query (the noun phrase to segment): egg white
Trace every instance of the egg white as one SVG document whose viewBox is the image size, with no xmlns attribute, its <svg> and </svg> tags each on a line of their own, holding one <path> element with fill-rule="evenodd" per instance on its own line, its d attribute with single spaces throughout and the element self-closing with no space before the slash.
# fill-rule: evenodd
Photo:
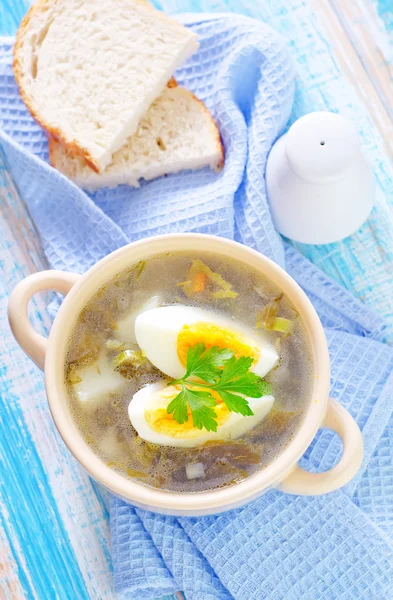
<svg viewBox="0 0 393 600">
<path fill-rule="evenodd" d="M 155 444 L 168 446 L 189 448 L 200 446 L 210 441 L 226 441 L 236 439 L 244 435 L 264 419 L 271 409 L 274 402 L 274 397 L 269 395 L 258 398 L 247 398 L 254 415 L 250 416 L 244 416 L 237 413 L 231 413 L 228 419 L 223 424 L 218 426 L 217 432 L 193 429 L 191 438 L 178 438 L 155 431 L 145 419 L 145 410 L 154 409 L 154 404 L 163 398 L 160 392 L 168 390 L 167 381 L 162 380 L 157 383 L 146 385 L 133 396 L 128 408 L 129 417 L 132 425 L 142 439 Z M 168 397 L 168 404 L 172 399 Z"/>
<path fill-rule="evenodd" d="M 195 307 L 180 305 L 152 308 L 140 314 L 135 319 L 135 336 L 138 344 L 147 358 L 154 366 L 173 379 L 179 379 L 184 375 L 186 370 L 179 359 L 177 352 L 177 340 L 180 330 L 186 325 L 191 325 L 198 322 L 214 323 L 218 326 L 242 335 L 245 341 L 259 349 L 260 355 L 258 361 L 249 370 L 263 378 L 275 365 L 279 357 L 275 349 L 263 335 L 258 335 L 249 328 L 237 328 L 232 320 L 214 312 Z"/>
</svg>

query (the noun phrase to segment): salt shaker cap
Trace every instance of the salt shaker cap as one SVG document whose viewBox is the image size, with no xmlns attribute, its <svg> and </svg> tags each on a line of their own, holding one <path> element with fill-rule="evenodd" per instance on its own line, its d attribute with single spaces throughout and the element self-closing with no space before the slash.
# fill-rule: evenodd
<svg viewBox="0 0 393 600">
<path fill-rule="evenodd" d="M 288 133 L 286 141 L 286 154 L 293 169 L 302 177 L 311 181 L 320 181 L 340 177 L 347 168 L 352 164 L 354 160 L 358 160 L 361 151 L 357 130 L 351 122 L 337 114 L 326 112 L 313 112 L 301 118 L 293 124 Z"/>
</svg>

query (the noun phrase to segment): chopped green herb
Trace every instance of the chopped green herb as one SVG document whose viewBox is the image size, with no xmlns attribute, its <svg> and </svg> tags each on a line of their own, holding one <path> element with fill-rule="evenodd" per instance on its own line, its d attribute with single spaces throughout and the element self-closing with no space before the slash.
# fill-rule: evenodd
<svg viewBox="0 0 393 600">
<path fill-rule="evenodd" d="M 271 393 L 271 386 L 249 370 L 253 362 L 252 357 L 244 357 L 236 358 L 231 350 L 227 348 L 221 349 L 217 347 L 213 347 L 206 350 L 205 344 L 200 343 L 188 348 L 186 373 L 181 379 L 170 382 L 169 385 L 181 385 L 181 392 L 167 405 L 167 412 L 173 415 L 174 420 L 181 424 L 188 421 L 188 409 L 190 410 L 194 426 L 199 429 L 205 428 L 209 431 L 217 431 L 217 422 L 214 407 L 217 403 L 212 392 L 218 394 L 229 410 L 247 416 L 252 416 L 253 413 L 245 396 L 254 398 L 258 398 Z M 199 383 L 194 380 L 201 379 L 204 383 Z"/>
<path fill-rule="evenodd" d="M 159 447 L 152 444 L 148 442 L 137 436 L 135 439 L 135 447 L 134 454 L 139 463 L 145 468 L 151 468 L 152 464 L 156 461 L 159 455 Z"/>
<path fill-rule="evenodd" d="M 111 338 L 106 341 L 106 347 L 110 350 L 117 350 L 121 349 L 124 345 L 124 343 L 118 340 L 116 340 Z"/>
<path fill-rule="evenodd" d="M 221 289 L 212 293 L 212 297 L 216 299 L 237 298 L 238 294 L 238 293 L 228 288 L 226 289 Z"/>
<path fill-rule="evenodd" d="M 125 349 L 116 356 L 113 360 L 114 368 L 118 370 L 121 376 L 128 380 L 130 380 L 137 376 L 139 370 L 143 367 L 148 368 L 150 364 L 146 358 L 140 350 L 138 351 L 129 349 Z"/>
<path fill-rule="evenodd" d="M 146 262 L 147 261 L 143 260 L 139 262 L 136 267 L 137 269 L 136 281 L 140 281 L 139 280 L 146 266 Z"/>
<path fill-rule="evenodd" d="M 274 320 L 272 327 L 272 330 L 280 332 L 288 335 L 292 330 L 294 325 L 293 321 L 290 320 L 282 317 L 276 317 Z"/>
<path fill-rule="evenodd" d="M 277 316 L 282 298 L 282 296 L 279 296 L 267 304 L 262 311 L 258 313 L 257 318 L 256 327 L 275 331 L 289 335 L 292 331 L 294 324 L 292 320 L 282 317 Z"/>
<path fill-rule="evenodd" d="M 69 383 L 73 385 L 78 383 L 82 382 L 82 378 L 75 373 L 75 367 L 74 369 L 73 366 L 69 369 L 68 375 L 68 379 Z"/>
<path fill-rule="evenodd" d="M 256 327 L 259 328 L 263 328 L 271 330 L 273 326 L 275 318 L 276 318 L 279 310 L 282 297 L 282 295 L 268 303 L 260 313 L 258 313 Z"/>
<path fill-rule="evenodd" d="M 148 474 L 144 472 L 136 470 L 130 469 L 132 468 L 127 468 L 126 471 L 127 475 L 131 477 L 140 478 L 144 478 L 148 477 Z"/>
<path fill-rule="evenodd" d="M 114 358 L 114 364 L 116 368 L 123 365 L 126 363 L 130 363 L 134 366 L 139 366 L 145 362 L 146 360 L 140 351 L 130 350 L 125 350 L 120 353 Z"/>
</svg>

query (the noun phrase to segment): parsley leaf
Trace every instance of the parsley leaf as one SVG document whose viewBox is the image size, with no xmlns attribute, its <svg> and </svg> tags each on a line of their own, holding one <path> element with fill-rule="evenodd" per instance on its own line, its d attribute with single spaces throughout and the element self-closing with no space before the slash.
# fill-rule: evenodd
<svg viewBox="0 0 393 600">
<path fill-rule="evenodd" d="M 190 411 L 194 427 L 211 431 L 217 431 L 217 415 L 213 407 L 218 403 L 212 393 L 213 391 L 219 396 L 230 411 L 246 416 L 250 416 L 254 414 L 249 405 L 247 398 L 258 398 L 272 393 L 271 385 L 250 371 L 253 361 L 252 357 L 244 357 L 236 358 L 231 350 L 227 348 L 221 349 L 217 346 L 206 349 L 205 343 L 198 343 L 188 349 L 186 373 L 181 379 L 170 382 L 169 385 L 181 384 L 182 388 L 180 392 L 167 406 L 167 412 L 173 415 L 174 420 L 181 424 L 188 421 L 188 411 Z M 196 382 L 195 378 L 201 379 L 203 383 Z M 189 380 L 190 376 L 193 380 Z"/>
<path fill-rule="evenodd" d="M 258 398 L 264 395 L 271 394 L 271 386 L 253 373 L 248 371 L 252 364 L 253 360 L 249 357 L 241 357 L 237 359 L 232 356 L 225 364 L 220 379 L 212 388 L 221 394 L 221 391 L 227 391 L 236 393 L 240 393 L 247 397 Z"/>
<path fill-rule="evenodd" d="M 196 428 L 200 429 L 204 428 L 208 431 L 217 431 L 217 415 L 213 408 L 216 404 L 215 400 L 209 392 L 204 392 L 187 389 L 187 400 L 190 407 L 193 420 L 193 424 Z"/>
<path fill-rule="evenodd" d="M 187 400 L 187 389 L 183 385 L 182 391 L 168 404 L 167 409 L 168 414 L 173 413 L 174 420 L 181 424 L 182 424 L 188 421 Z"/>
<path fill-rule="evenodd" d="M 173 413 L 174 419 L 181 424 L 188 421 L 188 417 L 187 404 L 190 408 L 194 427 L 202 430 L 203 427 L 209 431 L 217 431 L 217 423 L 216 419 L 217 415 L 212 407 L 216 405 L 216 402 L 209 392 L 198 391 L 188 388 L 183 385 L 181 392 L 171 401 L 167 408 L 169 414 Z"/>
<path fill-rule="evenodd" d="M 205 343 L 198 343 L 188 349 L 187 362 L 187 371 L 183 379 L 186 379 L 190 377 L 197 377 L 208 383 L 215 383 L 222 372 L 222 368 L 227 360 L 233 356 L 233 352 L 227 348 L 221 349 L 217 346 L 206 349 Z"/>
<path fill-rule="evenodd" d="M 241 414 L 245 416 L 253 416 L 254 414 L 249 405 L 248 401 L 242 396 L 237 395 L 220 389 L 220 396 L 227 407 L 230 411 Z"/>
</svg>

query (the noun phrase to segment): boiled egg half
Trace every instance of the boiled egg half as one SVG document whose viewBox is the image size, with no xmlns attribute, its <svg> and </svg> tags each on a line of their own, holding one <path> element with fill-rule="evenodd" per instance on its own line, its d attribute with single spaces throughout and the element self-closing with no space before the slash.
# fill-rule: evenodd
<svg viewBox="0 0 393 600">
<path fill-rule="evenodd" d="M 239 438 L 258 424 L 269 413 L 274 401 L 274 397 L 269 395 L 258 398 L 248 398 L 249 405 L 253 412 L 253 416 L 243 416 L 237 413 L 231 413 L 217 395 L 217 404 L 214 408 L 216 413 L 218 426 L 216 432 L 196 429 L 193 425 L 191 413 L 187 422 L 180 424 L 173 419 L 173 414 L 168 414 L 167 409 L 168 405 L 180 391 L 181 387 L 177 385 L 168 385 L 164 379 L 156 383 L 147 385 L 137 392 L 130 403 L 128 411 L 131 423 L 141 438 L 151 443 L 169 446 L 190 448 L 199 446 L 211 441 L 225 441 Z"/>
<path fill-rule="evenodd" d="M 204 343 L 207 349 L 214 346 L 231 349 L 236 357 L 247 356 L 254 358 L 250 370 L 263 378 L 275 365 L 279 358 L 275 349 L 263 335 L 258 335 L 250 329 L 244 328 L 237 328 L 235 322 L 226 317 L 208 310 L 195 307 L 179 305 L 155 308 L 144 312 L 138 315 L 135 321 L 135 337 L 143 353 L 152 364 L 166 375 L 174 379 L 179 379 L 185 374 L 188 349 L 198 343 Z"/>
</svg>

